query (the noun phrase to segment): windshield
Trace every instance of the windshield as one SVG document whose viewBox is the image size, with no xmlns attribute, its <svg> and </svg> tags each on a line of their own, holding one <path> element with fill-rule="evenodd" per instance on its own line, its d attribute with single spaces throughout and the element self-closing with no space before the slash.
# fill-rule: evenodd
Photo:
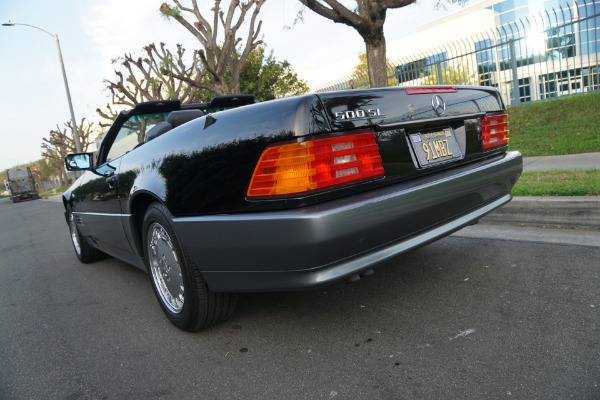
<svg viewBox="0 0 600 400">
<path fill-rule="evenodd" d="M 131 117 L 123 124 L 108 153 L 106 161 L 107 162 L 120 156 L 133 149 L 139 144 L 144 142 L 146 132 L 160 122 L 164 121 L 167 117 L 169 113 L 158 113 L 135 115 Z"/>
</svg>

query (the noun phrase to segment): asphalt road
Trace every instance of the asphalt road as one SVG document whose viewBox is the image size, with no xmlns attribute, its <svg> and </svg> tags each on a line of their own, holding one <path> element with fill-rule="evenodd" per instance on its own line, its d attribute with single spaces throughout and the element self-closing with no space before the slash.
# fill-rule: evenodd
<svg viewBox="0 0 600 400">
<path fill-rule="evenodd" d="M 58 198 L 17 203 L 0 199 L 0 399 L 446 399 L 600 399 L 600 247 L 503 239 L 453 236 L 407 254 L 378 268 L 374 275 L 351 285 L 343 283 L 308 292 L 244 294 L 235 317 L 206 331 L 192 334 L 175 329 L 163 316 L 154 297 L 147 274 L 112 258 L 88 265 L 80 264 L 74 256 Z"/>
</svg>

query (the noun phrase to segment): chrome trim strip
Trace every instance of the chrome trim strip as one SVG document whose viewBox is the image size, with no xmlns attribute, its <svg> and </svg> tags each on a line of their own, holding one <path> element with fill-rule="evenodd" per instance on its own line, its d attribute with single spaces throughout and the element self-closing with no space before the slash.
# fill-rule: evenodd
<svg viewBox="0 0 600 400">
<path fill-rule="evenodd" d="M 103 213 L 85 212 L 81 212 L 73 211 L 72 214 L 77 215 L 86 215 L 97 216 L 116 217 L 129 217 L 133 214 L 123 214 L 107 213 Z"/>
<path fill-rule="evenodd" d="M 396 122 L 387 124 L 382 124 L 376 125 L 377 129 L 388 129 L 393 128 L 408 127 L 421 124 L 430 123 L 441 123 L 454 120 L 479 118 L 485 116 L 487 112 L 479 112 L 479 113 L 456 115 L 443 117 L 439 117 L 423 119 L 407 121 Z"/>
</svg>

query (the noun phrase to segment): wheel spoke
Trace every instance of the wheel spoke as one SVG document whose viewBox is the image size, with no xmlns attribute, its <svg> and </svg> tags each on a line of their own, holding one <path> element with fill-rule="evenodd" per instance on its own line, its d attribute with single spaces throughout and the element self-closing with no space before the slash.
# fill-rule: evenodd
<svg viewBox="0 0 600 400">
<path fill-rule="evenodd" d="M 79 256 L 81 253 L 81 247 L 79 239 L 79 237 L 76 225 L 74 216 L 71 212 L 69 215 L 69 219 L 71 234 L 71 238 L 76 252 Z"/>
<path fill-rule="evenodd" d="M 177 256 L 175 249 L 168 233 L 159 223 L 155 222 L 149 227 L 148 242 L 149 263 L 151 267 L 151 274 L 157 290 L 164 305 L 172 313 L 177 314 L 182 311 L 184 303 L 184 288 L 180 265 Z"/>
</svg>

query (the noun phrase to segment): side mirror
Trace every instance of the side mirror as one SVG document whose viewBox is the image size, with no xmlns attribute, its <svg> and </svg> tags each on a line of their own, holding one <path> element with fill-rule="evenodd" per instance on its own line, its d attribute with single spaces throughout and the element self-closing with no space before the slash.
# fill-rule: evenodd
<svg viewBox="0 0 600 400">
<path fill-rule="evenodd" d="M 75 154 L 69 154 L 65 156 L 65 162 L 67 170 L 71 171 L 88 170 L 92 169 L 93 159 L 93 153 L 79 153 Z"/>
</svg>

